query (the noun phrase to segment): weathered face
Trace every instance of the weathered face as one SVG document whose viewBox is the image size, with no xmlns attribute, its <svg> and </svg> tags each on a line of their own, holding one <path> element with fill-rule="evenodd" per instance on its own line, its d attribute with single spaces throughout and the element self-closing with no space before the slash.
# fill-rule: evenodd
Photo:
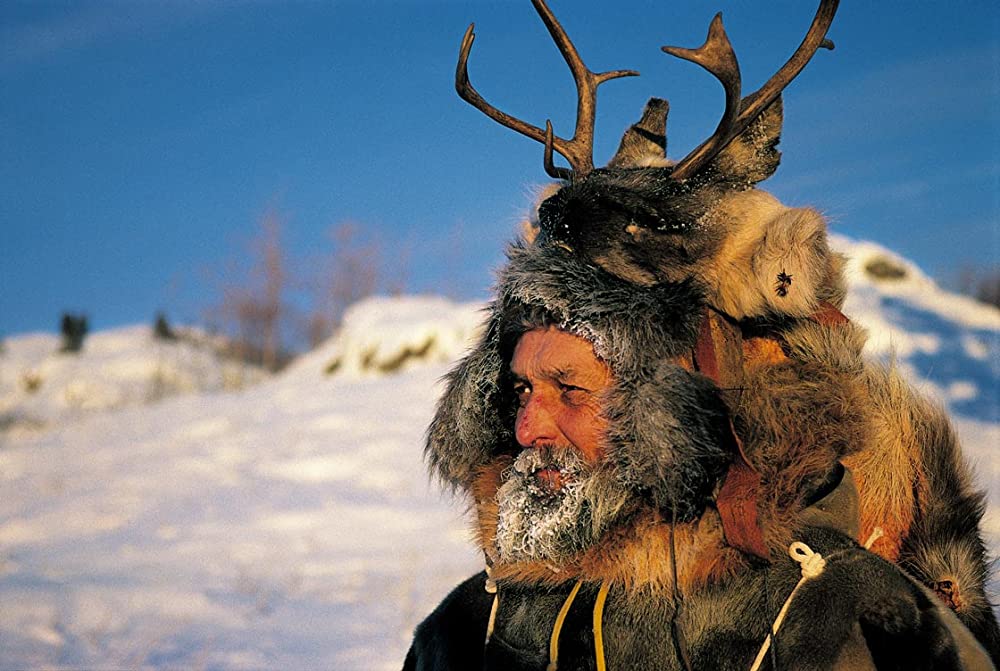
<svg viewBox="0 0 1000 671">
<path fill-rule="evenodd" d="M 609 367 L 595 356 L 592 345 L 584 339 L 553 327 L 528 331 L 517 342 L 510 366 L 518 402 L 515 429 L 516 440 L 522 448 L 571 448 L 577 450 L 587 462 L 596 463 L 602 455 L 602 443 L 607 424 L 601 413 L 601 397 L 611 384 L 612 376 Z"/>
<path fill-rule="evenodd" d="M 532 330 L 521 336 L 515 348 L 510 366 L 518 403 L 515 425 L 516 440 L 522 449 L 505 475 L 497 495 L 498 511 L 496 546 L 501 561 L 556 560 L 591 546 L 614 519 L 629 494 L 600 471 L 608 422 L 602 414 L 603 396 L 614 381 L 609 367 L 595 356 L 592 346 L 587 340 L 554 328 Z"/>
</svg>

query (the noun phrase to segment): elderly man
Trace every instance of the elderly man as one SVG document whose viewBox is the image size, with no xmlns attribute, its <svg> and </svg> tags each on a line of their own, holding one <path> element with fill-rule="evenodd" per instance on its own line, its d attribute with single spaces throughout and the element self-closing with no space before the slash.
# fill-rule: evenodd
<svg viewBox="0 0 1000 671">
<path fill-rule="evenodd" d="M 870 364 L 863 356 L 864 333 L 839 312 L 845 298 L 844 259 L 827 245 L 825 220 L 809 208 L 787 208 L 756 187 L 779 167 L 784 90 L 826 40 L 839 2 L 822 0 L 799 48 L 757 91 L 747 94 L 720 15 L 713 18 L 705 43 L 698 48 L 662 47 L 664 52 L 701 65 L 723 83 L 727 105 L 714 134 L 677 162 L 666 159 L 666 100 L 653 98 L 605 168 L 593 167 L 596 86 L 634 71 L 591 72 L 544 0 L 531 1 L 573 72 L 578 92 L 576 129 L 568 139 L 499 111 L 472 87 L 467 65 L 475 35 L 471 25 L 462 40 L 455 80 L 458 95 L 491 118 L 544 144 L 544 169 L 558 180 L 538 206 L 527 242 L 511 247 L 482 341 L 453 371 L 429 432 L 426 453 L 433 472 L 470 498 L 488 573 L 460 584 L 418 628 L 406 668 L 573 669 L 992 668 L 982 649 L 954 613 L 1000 661 L 1000 630 L 986 593 L 990 565 L 979 526 L 984 506 L 944 413 L 911 391 L 895 372 Z M 571 167 L 556 166 L 552 152 L 559 152 Z"/>
<path fill-rule="evenodd" d="M 628 286 L 557 247 L 525 245 L 511 248 L 483 340 L 453 371 L 428 436 L 428 459 L 440 477 L 471 497 L 487 571 L 458 586 L 418 628 L 405 669 L 749 669 L 754 662 L 767 668 L 992 669 L 982 650 L 951 612 L 894 566 L 858 546 L 857 496 L 849 474 L 835 463 L 821 478 L 771 469 L 760 455 L 743 453 L 716 383 L 692 369 L 690 353 L 702 318 L 697 291 L 677 285 L 642 287 Z M 747 503 L 740 483 L 752 467 L 773 484 Z M 805 489 L 800 504 L 771 505 L 772 493 L 793 485 Z M 774 642 L 768 632 L 788 602 Z M 674 319 L 649 320 L 648 314 L 676 314 Z M 746 516 L 749 506 L 762 514 Z"/>
</svg>

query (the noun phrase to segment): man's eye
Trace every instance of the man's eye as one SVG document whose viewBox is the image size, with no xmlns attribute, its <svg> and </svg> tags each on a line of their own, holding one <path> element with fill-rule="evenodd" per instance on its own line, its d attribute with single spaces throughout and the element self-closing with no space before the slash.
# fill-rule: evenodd
<svg viewBox="0 0 1000 671">
<path fill-rule="evenodd" d="M 559 385 L 562 397 L 571 403 L 576 403 L 584 401 L 589 394 L 589 390 L 578 386 L 566 384 L 561 384 Z"/>
<path fill-rule="evenodd" d="M 519 404 L 523 406 L 526 402 L 531 390 L 529 385 L 522 383 L 514 384 L 513 390 L 518 400 Z"/>
</svg>

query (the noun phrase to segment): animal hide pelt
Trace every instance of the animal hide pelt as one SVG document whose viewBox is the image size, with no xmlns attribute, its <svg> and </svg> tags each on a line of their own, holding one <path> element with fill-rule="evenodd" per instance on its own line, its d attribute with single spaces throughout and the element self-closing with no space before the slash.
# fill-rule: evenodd
<svg viewBox="0 0 1000 671">
<path fill-rule="evenodd" d="M 856 671 L 867 669 L 938 670 L 991 668 L 970 635 L 936 597 L 883 559 L 864 551 L 836 532 L 815 529 L 803 533 L 812 548 L 825 554 L 827 564 L 821 576 L 802 583 L 762 668 Z M 586 582 L 572 602 L 558 637 L 558 668 L 583 671 L 597 669 L 597 655 L 611 669 L 682 669 L 677 649 L 665 629 L 674 619 L 686 636 L 685 654 L 692 669 L 745 671 L 749 667 L 784 600 L 798 579 L 798 571 L 788 561 L 765 567 L 760 566 L 686 595 L 680 611 L 673 600 L 653 591 L 611 587 L 599 615 L 595 616 L 600 584 Z M 550 637 L 557 615 L 572 590 L 568 583 L 544 589 L 516 583 L 501 588 L 493 633 L 484 646 L 482 635 L 488 625 L 493 597 L 483 589 L 487 574 L 481 573 L 460 584 L 418 628 L 403 671 L 475 669 L 514 671 L 541 671 L 550 667 Z M 595 651 L 594 617 L 601 617 L 602 654 Z"/>
<path fill-rule="evenodd" d="M 715 134 L 676 164 L 665 159 L 667 102 L 653 98 L 606 168 L 593 169 L 594 86 L 632 72 L 589 73 L 543 0 L 532 1 L 573 71 L 579 88 L 577 135 L 568 140 L 499 112 L 472 88 L 466 67 L 475 33 L 470 25 L 462 44 L 455 78 L 459 95 L 497 121 L 546 144 L 546 171 L 563 182 L 546 189 L 522 240 L 510 246 L 481 340 L 451 373 L 429 430 L 425 453 L 432 471 L 470 501 L 494 596 L 481 592 L 482 575 L 458 587 L 419 628 L 405 668 L 545 669 L 560 668 L 636 668 L 745 669 L 798 580 L 798 567 L 787 554 L 794 541 L 806 543 L 826 559 L 825 570 L 800 585 L 763 669 L 992 669 L 983 646 L 1000 661 L 1000 630 L 985 593 L 987 559 L 979 528 L 983 508 L 944 412 L 914 393 L 894 371 L 863 359 L 864 332 L 838 312 L 844 301 L 843 259 L 828 248 L 825 220 L 812 208 L 788 208 L 755 186 L 777 170 L 783 110 L 780 92 L 821 45 L 837 8 L 837 0 L 822 0 L 808 34 L 795 54 L 760 90 L 742 97 L 738 64 L 718 15 L 699 49 L 664 47 L 665 52 L 700 64 L 720 79 L 726 91 L 726 110 Z M 561 551 L 523 557 L 500 550 L 509 502 L 502 494 L 533 452 L 521 449 L 514 434 L 517 399 L 509 366 L 517 342 L 526 331 L 553 327 L 587 340 L 613 380 L 599 402 L 606 430 L 575 516 L 580 532 Z M 555 167 L 552 150 L 561 153 L 573 169 Z"/>
<path fill-rule="evenodd" d="M 794 609 L 803 619 L 779 645 L 811 650 L 812 668 L 835 668 L 842 656 L 869 655 L 864 659 L 914 653 L 913 639 L 930 646 L 918 655 L 944 668 L 976 668 L 953 661 L 961 654 L 982 655 L 951 614 L 897 568 L 858 546 L 857 505 L 833 506 L 833 492 L 854 488 L 841 464 L 864 444 L 868 414 L 856 401 L 868 393 L 864 376 L 845 387 L 845 371 L 790 352 L 778 362 L 749 368 L 741 389 L 723 389 L 685 363 L 702 325 L 706 289 L 694 281 L 634 285 L 556 245 L 514 244 L 503 268 L 482 340 L 452 372 L 428 433 L 427 458 L 436 473 L 473 502 L 477 537 L 487 557 L 496 557 L 497 493 L 519 448 L 512 434 L 516 402 L 507 368 L 515 343 L 527 329 L 553 325 L 587 339 L 615 376 L 604 403 L 608 426 L 603 459 L 594 477 L 604 500 L 616 505 L 592 514 L 604 518 L 598 542 L 560 561 L 493 561 L 492 578 L 499 586 L 495 641 L 485 648 L 460 642 L 458 655 L 486 655 L 487 668 L 537 668 L 565 593 L 579 580 L 593 604 L 594 592 L 603 582 L 611 586 L 605 611 L 617 668 L 635 668 L 643 658 L 678 669 L 672 636 L 664 628 L 671 620 L 678 592 L 685 606 L 675 620 L 700 668 L 724 668 L 706 660 L 733 659 L 734 668 L 745 668 L 796 578 L 796 567 L 787 557 L 789 542 L 804 539 L 837 559 L 825 580 L 812 586 L 817 599 L 835 605 L 824 611 L 820 643 L 812 640 L 809 624 L 816 611 Z M 748 556 L 730 544 L 716 504 L 719 488 L 740 449 L 735 436 L 742 439 L 742 453 L 761 479 L 756 504 L 768 561 Z M 491 600 L 461 588 L 421 627 L 411 658 L 412 669 L 449 653 L 451 637 L 439 630 L 457 602 L 464 620 L 482 622 Z M 566 624 L 579 645 L 579 660 L 565 668 L 589 668 L 585 611 Z M 885 662 L 870 668 L 901 668 Z"/>
<path fill-rule="evenodd" d="M 725 371 L 731 389 L 723 392 L 739 434 L 756 466 L 779 463 L 807 480 L 840 459 L 853 470 L 861 496 L 860 542 L 867 540 L 878 526 L 885 534 L 872 545 L 875 552 L 901 566 L 945 600 L 1000 664 L 1000 629 L 985 591 L 990 563 L 979 527 L 984 507 L 944 410 L 913 391 L 894 368 L 869 361 L 862 354 L 866 333 L 848 320 L 816 318 L 824 312 L 837 314 L 845 297 L 844 259 L 828 246 L 825 219 L 812 208 L 788 208 L 753 185 L 771 174 L 777 166 L 774 151 L 781 134 L 781 100 L 748 131 L 758 142 L 731 145 L 694 179 L 678 183 L 670 181 L 670 166 L 651 168 L 628 134 L 611 166 L 547 192 L 528 228 L 536 246 L 556 245 L 644 291 L 687 283 L 699 288 L 703 301 L 734 325 L 745 349 Z M 763 514 L 774 517 L 810 489 L 780 478 Z M 652 125 L 664 128 L 666 109 L 651 104 L 651 109 L 664 116 Z M 661 151 L 654 142 L 638 145 L 654 155 Z M 787 538 L 771 537 L 775 551 Z M 669 311 L 660 315 L 671 321 L 678 317 Z M 754 146 L 763 155 L 753 159 Z"/>
</svg>

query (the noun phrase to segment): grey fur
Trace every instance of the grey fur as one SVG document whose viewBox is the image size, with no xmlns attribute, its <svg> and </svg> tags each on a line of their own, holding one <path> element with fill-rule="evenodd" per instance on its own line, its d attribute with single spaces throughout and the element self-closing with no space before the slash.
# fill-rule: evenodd
<svg viewBox="0 0 1000 671">
<path fill-rule="evenodd" d="M 513 424 L 513 396 L 505 386 L 508 362 L 517 338 L 531 324 L 546 320 L 593 341 L 596 353 L 613 368 L 618 381 L 614 395 L 619 401 L 618 421 L 633 426 L 646 420 L 629 414 L 629 399 L 663 361 L 683 352 L 696 337 L 701 291 L 691 283 L 637 289 L 594 266 L 581 263 L 577 257 L 557 247 L 514 245 L 508 251 L 509 263 L 501 273 L 486 329 L 478 345 L 449 373 L 447 387 L 428 432 L 426 452 L 430 467 L 446 482 L 459 488 L 468 487 L 477 471 L 500 453 L 516 450 L 511 431 Z M 649 315 L 672 315 L 668 318 L 650 320 Z M 691 414 L 679 408 L 678 417 Z M 668 401 L 664 413 L 676 402 Z"/>
<path fill-rule="evenodd" d="M 608 458 L 615 463 L 621 478 L 636 491 L 648 492 L 656 508 L 669 512 L 676 510 L 678 520 L 689 519 L 701 513 L 719 478 L 732 459 L 736 449 L 729 426 L 727 413 L 717 388 L 701 375 L 693 374 L 667 362 L 663 362 L 646 377 L 619 382 L 608 399 L 606 414 L 610 420 Z"/>
</svg>

